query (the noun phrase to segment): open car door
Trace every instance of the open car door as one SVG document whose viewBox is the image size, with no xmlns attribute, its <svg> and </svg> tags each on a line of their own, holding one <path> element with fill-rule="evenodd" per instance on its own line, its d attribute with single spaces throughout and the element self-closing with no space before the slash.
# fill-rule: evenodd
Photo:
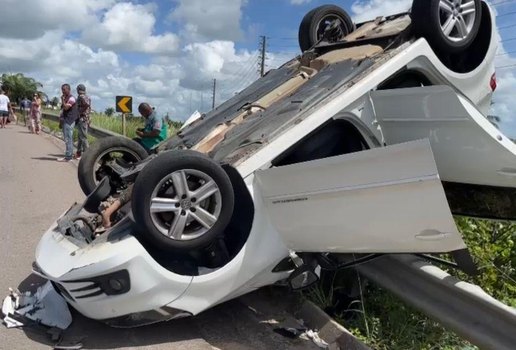
<svg viewBox="0 0 516 350">
<path fill-rule="evenodd" d="M 459 95 L 450 86 L 430 86 L 424 87 L 371 91 L 370 98 L 376 120 L 381 128 L 385 143 L 389 145 L 426 138 L 430 140 L 441 179 L 448 182 L 505 187 L 516 187 L 516 145 L 491 124 L 483 114 L 467 99 Z"/>
<path fill-rule="evenodd" d="M 454 223 L 439 177 L 428 140 L 422 140 L 334 157 L 263 170 L 255 173 L 255 195 L 261 197 L 265 213 L 290 249 L 303 252 L 376 253 L 448 252 L 463 249 L 465 245 Z"/>
</svg>

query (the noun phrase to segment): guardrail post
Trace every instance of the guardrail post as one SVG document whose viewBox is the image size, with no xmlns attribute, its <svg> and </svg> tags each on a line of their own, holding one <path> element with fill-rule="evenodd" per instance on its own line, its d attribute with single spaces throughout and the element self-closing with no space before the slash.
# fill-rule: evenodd
<svg viewBox="0 0 516 350">
<path fill-rule="evenodd" d="M 123 136 L 127 136 L 126 129 L 126 114 L 124 113 L 122 113 L 122 122 Z"/>
</svg>

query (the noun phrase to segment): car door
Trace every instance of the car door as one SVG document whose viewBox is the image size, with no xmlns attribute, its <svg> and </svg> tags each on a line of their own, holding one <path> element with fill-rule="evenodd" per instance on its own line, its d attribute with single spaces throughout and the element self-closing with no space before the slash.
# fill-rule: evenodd
<svg viewBox="0 0 516 350">
<path fill-rule="evenodd" d="M 274 230 L 280 234 L 289 248 L 297 251 L 314 252 L 367 253 L 382 252 L 390 253 L 415 252 L 443 252 L 461 249 L 465 246 L 452 218 L 439 177 L 428 139 L 368 150 L 340 156 L 263 170 L 255 173 L 254 186 L 255 196 L 260 196 L 257 211 L 266 213 Z"/>
<path fill-rule="evenodd" d="M 429 86 L 425 87 L 388 90 L 371 92 L 370 97 L 376 120 L 380 127 L 386 144 L 393 144 L 426 138 L 430 140 L 441 179 L 446 182 L 516 188 L 516 145 L 489 122 L 471 102 L 457 93 L 448 86 Z"/>
</svg>

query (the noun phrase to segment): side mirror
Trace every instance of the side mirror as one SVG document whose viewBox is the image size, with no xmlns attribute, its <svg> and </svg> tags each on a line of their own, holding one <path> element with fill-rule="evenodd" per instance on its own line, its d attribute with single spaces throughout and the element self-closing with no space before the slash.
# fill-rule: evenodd
<svg viewBox="0 0 516 350">
<path fill-rule="evenodd" d="M 303 264 L 294 270 L 289 277 L 287 281 L 290 287 L 293 291 L 297 291 L 305 289 L 311 286 L 319 281 L 319 277 L 316 273 L 310 266 Z"/>
</svg>

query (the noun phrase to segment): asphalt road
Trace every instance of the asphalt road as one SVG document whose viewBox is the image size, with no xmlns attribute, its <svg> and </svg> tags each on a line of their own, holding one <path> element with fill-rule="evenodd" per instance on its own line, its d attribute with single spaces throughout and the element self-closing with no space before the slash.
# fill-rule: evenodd
<svg viewBox="0 0 516 350">
<path fill-rule="evenodd" d="M 21 291 L 36 287 L 41 281 L 31 275 L 31 264 L 34 258 L 34 252 L 40 237 L 55 219 L 75 201 L 81 201 L 84 197 L 78 185 L 76 163 L 57 163 L 54 158 L 62 156 L 63 144 L 47 135 L 35 135 L 28 133 L 26 128 L 19 126 L 10 126 L 6 129 L 0 129 L 0 264 L 1 272 L 0 297 L 7 295 L 9 287 L 19 287 Z M 290 340 L 272 332 L 276 322 L 285 322 L 292 318 L 284 309 L 292 306 L 290 296 L 275 289 L 266 289 L 257 293 L 224 304 L 192 318 L 179 320 L 136 329 L 124 330 L 110 328 L 100 323 L 87 319 L 76 313 L 72 325 L 64 334 L 64 340 L 74 342 L 81 338 L 85 349 L 279 349 L 317 349 L 314 344 L 301 340 Z M 52 348 L 48 336 L 29 329 L 10 329 L 0 326 L 0 350 L 45 349 Z"/>
</svg>

